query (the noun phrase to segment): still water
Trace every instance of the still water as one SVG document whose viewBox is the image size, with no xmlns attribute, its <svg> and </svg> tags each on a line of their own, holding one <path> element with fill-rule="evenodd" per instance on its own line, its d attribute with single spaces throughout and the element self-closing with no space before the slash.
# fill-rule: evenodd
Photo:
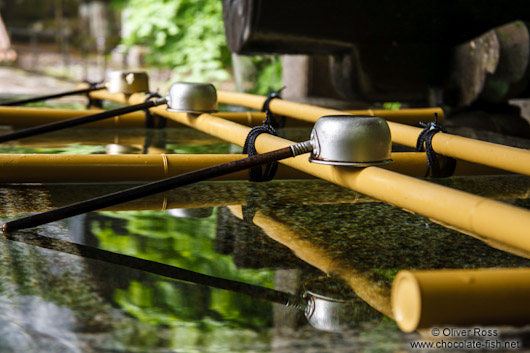
<svg viewBox="0 0 530 353">
<path fill-rule="evenodd" d="M 401 210 L 325 181 L 311 180 L 278 180 L 267 183 L 251 183 L 244 181 L 204 182 L 114 207 L 0 237 L 0 352 L 398 352 L 410 350 L 409 343 L 420 335 L 401 333 L 391 318 L 390 289 L 394 277 L 400 269 L 421 269 L 511 267 L 530 267 L 530 260 L 495 249 L 470 236 L 443 227 L 421 216 Z M 129 146 L 129 153 L 141 153 L 149 150 L 170 153 L 240 153 L 240 148 L 187 128 L 176 128 L 146 133 L 144 129 L 94 130 L 78 128 L 27 139 L 0 146 L 0 153 L 104 153 L 108 144 Z M 132 185 L 123 183 L 87 184 L 12 184 L 0 186 L 0 213 L 2 222 L 127 188 Z M 530 209 L 530 178 L 512 175 L 453 178 L 438 182 Z M 347 314 L 334 312 L 337 326 L 325 326 L 313 316 L 318 298 L 332 298 L 348 305 Z M 306 140 L 310 130 L 285 128 L 285 138 L 297 141 Z M 507 332 L 528 338 L 528 330 L 507 328 Z"/>
</svg>

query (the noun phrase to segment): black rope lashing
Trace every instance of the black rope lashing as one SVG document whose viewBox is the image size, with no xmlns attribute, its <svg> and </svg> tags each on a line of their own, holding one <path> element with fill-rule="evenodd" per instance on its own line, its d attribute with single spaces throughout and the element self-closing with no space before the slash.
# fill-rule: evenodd
<svg viewBox="0 0 530 353">
<path fill-rule="evenodd" d="M 255 146 L 255 142 L 258 136 L 263 133 L 267 133 L 272 135 L 277 136 L 276 131 L 270 123 L 271 115 L 270 111 L 266 111 L 266 118 L 263 122 L 263 125 L 259 126 L 253 127 L 247 136 L 244 145 L 243 150 L 243 154 L 248 154 L 249 157 L 257 154 Z M 278 163 L 274 162 L 265 166 L 264 172 L 260 166 L 253 168 L 249 169 L 249 181 L 260 182 L 269 181 L 273 179 L 275 174 L 278 167 Z"/>
<path fill-rule="evenodd" d="M 261 126 L 253 127 L 246 138 L 243 149 L 243 154 L 248 154 L 249 157 L 257 154 L 255 146 L 255 141 L 260 134 L 265 133 L 277 136 L 275 128 L 283 127 L 285 123 L 285 117 L 278 122 L 275 119 L 269 107 L 271 100 L 276 98 L 281 99 L 280 93 L 286 87 L 282 87 L 281 89 L 269 93 L 262 107 L 262 111 L 266 113 L 266 117 Z M 256 182 L 263 182 L 272 180 L 274 177 L 278 168 L 278 163 L 276 162 L 265 165 L 263 170 L 261 166 L 249 169 L 249 180 Z"/>
<path fill-rule="evenodd" d="M 93 98 L 90 94 L 92 92 L 87 92 L 86 94 L 88 101 L 86 107 L 88 109 L 92 107 L 99 108 L 103 108 L 103 102 L 101 99 L 97 99 Z M 89 84 L 89 88 L 94 88 L 103 83 L 103 82 L 104 81 L 98 82 L 84 81 Z"/>
<path fill-rule="evenodd" d="M 420 125 L 424 127 L 424 129 L 418 137 L 416 148 L 416 152 L 426 152 L 427 160 L 427 171 L 425 177 L 430 176 L 436 178 L 447 177 L 452 176 L 456 168 L 456 160 L 453 158 L 441 155 L 434 152 L 432 145 L 432 139 L 437 132 L 446 132 L 441 125 L 438 124 L 438 114 L 434 112 L 436 121 L 427 123 L 420 122 Z"/>
<path fill-rule="evenodd" d="M 157 124 L 155 124 L 155 118 L 152 114 L 149 109 L 145 109 L 145 127 L 148 129 L 156 128 L 159 129 L 165 128 L 167 124 L 167 119 L 163 117 L 157 116 Z M 159 94 L 155 92 L 152 92 L 147 95 L 145 102 L 147 102 L 152 99 L 155 98 L 161 98 L 160 94 Z"/>
<path fill-rule="evenodd" d="M 281 99 L 281 92 L 286 88 L 285 86 L 274 92 L 269 93 L 262 107 L 261 111 L 266 113 L 269 112 L 270 114 L 269 120 L 271 125 L 275 128 L 283 128 L 285 125 L 285 116 L 277 116 L 278 118 L 278 122 L 276 119 L 276 115 L 272 114 L 272 113 L 269 106 L 271 101 L 276 98 Z"/>
</svg>

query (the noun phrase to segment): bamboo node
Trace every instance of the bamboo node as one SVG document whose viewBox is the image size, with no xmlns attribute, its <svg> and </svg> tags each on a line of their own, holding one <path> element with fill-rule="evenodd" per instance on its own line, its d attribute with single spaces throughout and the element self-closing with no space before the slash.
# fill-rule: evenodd
<svg viewBox="0 0 530 353">
<path fill-rule="evenodd" d="M 164 153 L 161 154 L 161 155 L 163 163 L 163 176 L 166 177 L 168 176 L 169 172 L 169 162 L 166 154 Z"/>
</svg>

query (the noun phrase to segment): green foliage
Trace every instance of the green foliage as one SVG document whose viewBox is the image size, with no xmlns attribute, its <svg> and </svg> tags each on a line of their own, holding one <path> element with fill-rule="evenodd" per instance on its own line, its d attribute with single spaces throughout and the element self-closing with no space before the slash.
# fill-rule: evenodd
<svg viewBox="0 0 530 353">
<path fill-rule="evenodd" d="M 222 1 L 216 0 L 113 0 L 114 7 L 123 9 L 126 16 L 123 24 L 125 36 L 122 43 L 129 47 L 136 45 L 145 46 L 150 51 L 146 59 L 148 64 L 165 68 L 171 68 L 174 74 L 173 81 L 217 82 L 230 79 L 231 56 L 226 43 L 222 14 Z M 264 95 L 274 90 L 281 88 L 281 62 L 279 56 L 253 56 L 251 62 L 253 75 L 247 78 L 253 82 L 250 92 Z"/>
<path fill-rule="evenodd" d="M 401 108 L 402 104 L 403 103 L 397 102 L 384 102 L 383 104 L 383 108 L 387 110 L 398 110 Z"/>
<path fill-rule="evenodd" d="M 282 82 L 282 70 L 281 61 L 279 56 L 254 56 L 252 61 L 256 69 L 257 75 L 255 88 L 250 92 L 257 94 L 266 95 L 281 88 Z"/>
<path fill-rule="evenodd" d="M 66 154 L 68 155 L 73 154 L 75 155 L 80 154 L 84 154 L 105 153 L 105 146 L 87 145 L 83 145 L 78 143 L 74 143 L 64 147 L 31 147 L 16 145 L 10 145 L 0 146 L 0 153 L 32 154 L 36 153 L 47 154 Z"/>
<path fill-rule="evenodd" d="M 230 153 L 231 145 L 230 143 L 216 143 L 212 144 L 203 144 L 192 145 L 168 144 L 164 147 L 176 154 L 223 154 Z"/>
<path fill-rule="evenodd" d="M 25 104 L 26 107 L 39 108 L 51 108 L 64 109 L 85 110 L 85 106 L 79 103 L 74 102 L 52 101 L 40 101 L 38 102 L 34 102 Z"/>
<path fill-rule="evenodd" d="M 147 58 L 148 64 L 172 68 L 176 79 L 184 79 L 188 81 L 220 81 L 230 78 L 226 68 L 230 63 L 230 54 L 226 44 L 222 15 L 222 3 L 218 0 L 120 0 L 114 2 L 124 8 L 125 14 L 124 32 L 129 34 L 123 41 L 126 46 L 143 45 L 150 49 L 150 53 Z"/>
</svg>

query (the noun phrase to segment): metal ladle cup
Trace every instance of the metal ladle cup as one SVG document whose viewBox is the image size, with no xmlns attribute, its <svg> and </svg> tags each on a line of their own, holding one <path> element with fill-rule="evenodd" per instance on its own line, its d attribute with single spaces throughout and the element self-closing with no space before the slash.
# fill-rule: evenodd
<svg viewBox="0 0 530 353">
<path fill-rule="evenodd" d="M 211 84 L 197 83 L 175 82 L 170 86 L 167 98 L 167 110 L 173 112 L 204 113 L 216 112 L 218 107 L 216 88 Z"/>
<path fill-rule="evenodd" d="M 112 71 L 108 73 L 106 83 L 105 85 L 109 93 L 118 93 L 129 94 L 141 92 L 149 92 L 149 88 L 148 77 L 147 73 L 143 71 L 128 71 L 118 70 L 116 71 Z"/>
<path fill-rule="evenodd" d="M 313 151 L 309 160 L 314 163 L 341 166 L 348 166 L 361 167 L 387 164 L 392 162 L 391 155 L 391 136 L 387 121 L 379 117 L 371 116 L 356 116 L 334 115 L 332 116 L 324 116 L 317 120 L 313 128 L 311 135 L 311 140 L 313 144 Z"/>
</svg>

